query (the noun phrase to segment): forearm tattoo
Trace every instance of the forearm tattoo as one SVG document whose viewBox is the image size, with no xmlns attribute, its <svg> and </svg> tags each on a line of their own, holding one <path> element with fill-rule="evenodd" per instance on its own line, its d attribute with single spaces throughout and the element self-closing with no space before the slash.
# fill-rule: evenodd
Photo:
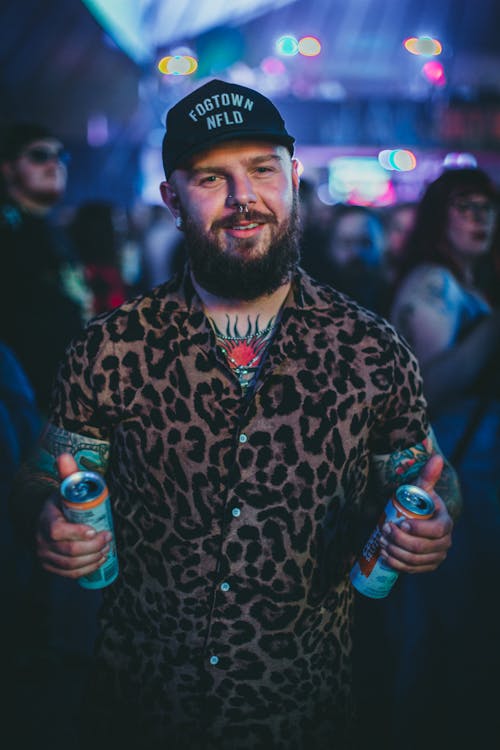
<svg viewBox="0 0 500 750">
<path fill-rule="evenodd" d="M 443 455 L 431 430 L 424 441 L 404 450 L 384 455 L 375 455 L 372 460 L 373 468 L 380 484 L 387 494 L 391 494 L 399 485 L 406 483 L 414 483 L 430 457 L 434 454 Z M 435 489 L 445 503 L 450 514 L 454 518 L 458 517 L 461 507 L 461 494 L 458 479 L 454 470 L 445 459 L 443 470 L 437 483 Z"/>
<path fill-rule="evenodd" d="M 74 458 L 80 469 L 94 471 L 101 473 L 105 472 L 109 459 L 109 443 L 76 433 L 72 433 L 49 424 L 42 435 L 41 447 L 37 460 L 37 469 L 53 476 L 58 477 L 56 458 L 63 453 L 70 453 Z"/>
<path fill-rule="evenodd" d="M 37 521 L 41 509 L 47 498 L 58 491 L 60 480 L 57 468 L 57 456 L 63 453 L 69 453 L 73 455 L 80 469 L 89 469 L 104 473 L 109 458 L 109 446 L 107 442 L 68 432 L 49 424 L 45 429 L 41 439 L 38 453 L 21 467 L 15 479 L 9 501 L 12 517 L 17 528 L 25 537 L 30 545 L 34 540 Z"/>
</svg>

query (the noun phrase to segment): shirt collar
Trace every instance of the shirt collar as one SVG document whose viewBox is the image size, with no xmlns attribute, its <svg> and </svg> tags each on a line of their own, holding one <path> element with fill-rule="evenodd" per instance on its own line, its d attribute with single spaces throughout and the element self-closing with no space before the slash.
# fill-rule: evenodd
<svg viewBox="0 0 500 750">
<path fill-rule="evenodd" d="M 196 291 L 192 282 L 189 265 L 186 264 L 180 277 L 166 285 L 165 290 L 168 294 L 166 302 L 166 312 L 168 316 L 172 313 L 171 303 L 178 302 L 178 311 L 188 316 L 190 326 L 201 331 L 205 330 L 206 318 L 202 302 Z M 321 284 L 310 277 L 302 268 L 298 267 L 293 276 L 291 287 L 283 306 L 283 310 L 298 310 L 331 309 L 332 303 L 331 290 L 330 294 Z"/>
</svg>

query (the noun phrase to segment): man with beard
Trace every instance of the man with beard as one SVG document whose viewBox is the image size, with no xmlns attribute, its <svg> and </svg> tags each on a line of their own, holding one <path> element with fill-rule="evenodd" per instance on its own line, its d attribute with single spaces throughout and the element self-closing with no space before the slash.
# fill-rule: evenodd
<svg viewBox="0 0 500 750">
<path fill-rule="evenodd" d="M 72 252 L 65 236 L 49 220 L 50 212 L 63 196 L 66 188 L 68 155 L 59 139 L 42 125 L 17 121 L 5 127 L 0 137 L 0 242 L 2 250 L 2 271 L 0 285 L 0 339 L 10 346 L 24 370 L 34 390 L 38 407 L 43 415 L 47 412 L 51 386 L 59 361 L 68 343 L 83 327 L 90 314 L 91 296 L 84 280 L 83 270 Z"/>
<path fill-rule="evenodd" d="M 72 579 L 94 573 L 106 561 L 111 535 L 65 521 L 59 507 L 58 480 L 85 466 L 105 474 L 112 500 L 120 573 L 104 590 L 95 670 L 84 709 L 85 740 L 95 747 L 220 749 L 267 748 L 294 750 L 351 747 L 354 735 L 351 663 L 353 595 L 348 573 L 366 530 L 360 522 L 371 485 L 371 499 L 380 510 L 398 484 L 417 481 L 431 493 L 437 509 L 432 520 L 385 526 L 381 541 L 383 558 L 400 573 L 433 571 L 446 557 L 459 500 L 454 474 L 444 463 L 429 427 L 417 364 L 408 348 L 387 323 L 331 289 L 312 281 L 299 267 L 297 215 L 298 164 L 293 155 L 293 142 L 276 107 L 257 91 L 214 79 L 178 102 L 168 113 L 163 155 L 166 179 L 160 193 L 185 235 L 188 261 L 184 274 L 91 323 L 69 350 L 62 364 L 40 462 L 22 474 L 12 500 L 13 513 L 26 530 L 35 528 L 38 554 L 47 570 Z"/>
</svg>

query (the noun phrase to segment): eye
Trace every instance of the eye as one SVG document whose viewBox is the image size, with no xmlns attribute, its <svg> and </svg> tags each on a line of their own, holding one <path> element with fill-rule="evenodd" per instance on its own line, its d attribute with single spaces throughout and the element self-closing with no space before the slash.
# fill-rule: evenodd
<svg viewBox="0 0 500 750">
<path fill-rule="evenodd" d="M 220 180 L 220 177 L 214 174 L 210 174 L 212 175 L 206 175 L 201 178 L 200 179 L 200 184 L 204 185 L 205 184 L 213 184 Z"/>
</svg>

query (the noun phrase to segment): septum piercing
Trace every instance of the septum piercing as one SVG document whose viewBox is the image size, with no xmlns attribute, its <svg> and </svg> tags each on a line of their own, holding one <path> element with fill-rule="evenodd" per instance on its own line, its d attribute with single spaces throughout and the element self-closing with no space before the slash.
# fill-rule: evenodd
<svg viewBox="0 0 500 750">
<path fill-rule="evenodd" d="M 237 203 L 238 209 L 238 213 L 248 213 L 249 209 L 248 210 L 248 205 L 246 202 L 245 204 Z M 228 194 L 227 199 L 229 201 L 233 200 L 233 195 Z"/>
</svg>

